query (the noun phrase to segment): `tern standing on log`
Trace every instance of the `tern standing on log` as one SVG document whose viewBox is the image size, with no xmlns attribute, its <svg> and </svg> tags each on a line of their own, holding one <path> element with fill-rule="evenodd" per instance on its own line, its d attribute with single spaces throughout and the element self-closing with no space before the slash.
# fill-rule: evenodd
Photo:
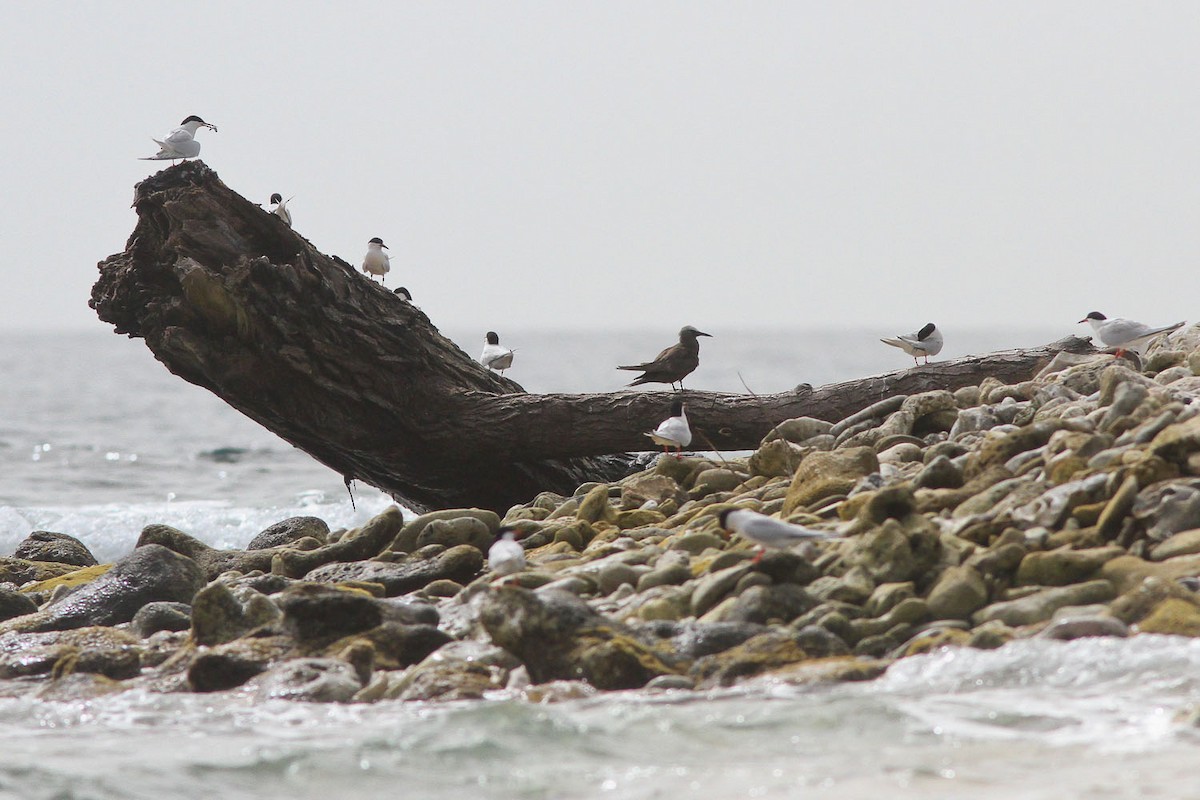
<svg viewBox="0 0 1200 800">
<path fill-rule="evenodd" d="M 383 252 L 387 247 L 379 236 L 369 240 L 367 253 L 363 260 L 362 267 L 363 272 L 373 277 L 377 275 L 381 277 L 381 284 L 386 282 L 386 275 L 390 270 L 390 259 L 387 253 Z"/>
<path fill-rule="evenodd" d="M 1183 321 L 1170 325 L 1158 327 L 1151 327 L 1142 323 L 1121 318 L 1110 319 L 1100 312 L 1092 311 L 1079 321 L 1089 323 L 1098 339 L 1106 346 L 1117 348 L 1117 355 L 1121 357 L 1127 349 L 1137 351 L 1155 337 L 1175 330 L 1184 325 Z"/>
<path fill-rule="evenodd" d="M 676 459 L 681 459 L 681 449 L 691 444 L 692 434 L 686 415 L 684 402 L 675 400 L 671 408 L 671 416 L 661 422 L 654 431 L 645 433 L 649 437 L 657 444 L 664 448 L 665 454 L 671 446 L 676 449 Z"/>
<path fill-rule="evenodd" d="M 879 341 L 901 349 L 914 358 L 916 364 L 919 356 L 925 356 L 925 363 L 929 363 L 929 357 L 940 353 L 943 346 L 943 338 L 942 334 L 933 323 L 928 323 L 918 331 L 889 339 L 885 338 Z"/>
<path fill-rule="evenodd" d="M 198 156 L 200 151 L 200 143 L 195 138 L 198 128 L 205 127 L 217 132 L 216 126 L 206 122 L 197 116 L 191 115 L 184 119 L 180 126 L 175 128 L 161 140 L 153 139 L 160 148 L 159 152 L 153 156 L 141 158 L 140 160 L 175 160 L 191 158 Z"/>
<path fill-rule="evenodd" d="M 522 545 L 515 540 L 515 531 L 506 525 L 499 530 L 499 537 L 490 547 L 488 553 L 488 564 L 492 571 L 498 575 L 505 576 L 522 571 L 526 565 L 525 553 Z"/>
<path fill-rule="evenodd" d="M 503 372 L 513 364 L 513 350 L 500 345 L 498 334 L 492 330 L 486 333 L 486 343 L 479 359 L 480 363 L 489 369 Z"/>
<path fill-rule="evenodd" d="M 758 545 L 760 549 L 753 563 L 759 563 L 766 548 L 786 549 L 803 542 L 838 538 L 829 533 L 789 523 L 750 510 L 734 508 L 721 511 L 718 518 L 721 527 L 734 532 Z"/>
<path fill-rule="evenodd" d="M 270 199 L 270 203 L 275 205 L 270 211 L 277 216 L 290 227 L 292 226 L 292 218 L 290 212 L 287 207 L 287 203 L 291 198 L 287 201 L 283 201 L 281 193 L 273 193 Z"/>
<path fill-rule="evenodd" d="M 710 334 L 704 333 L 689 325 L 682 328 L 679 333 L 679 343 L 664 350 L 652 361 L 637 365 L 617 366 L 622 370 L 639 370 L 644 373 L 628 385 L 633 386 L 649 383 L 669 383 L 673 387 L 678 382 L 680 391 L 683 390 L 682 379 L 695 370 L 699 363 L 698 355 L 699 351 L 698 336 L 710 337 Z"/>
</svg>

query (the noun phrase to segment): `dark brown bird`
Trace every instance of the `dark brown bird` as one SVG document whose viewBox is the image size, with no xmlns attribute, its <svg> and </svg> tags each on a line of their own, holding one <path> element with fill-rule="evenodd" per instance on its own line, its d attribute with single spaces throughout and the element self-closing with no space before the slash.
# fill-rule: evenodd
<svg viewBox="0 0 1200 800">
<path fill-rule="evenodd" d="M 664 350 L 652 361 L 637 365 L 618 366 L 623 370 L 639 370 L 644 373 L 628 385 L 633 386 L 649 383 L 670 383 L 673 389 L 677 382 L 682 392 L 682 379 L 695 370 L 699 363 L 699 351 L 698 336 L 710 337 L 710 334 L 704 333 L 689 325 L 682 328 L 679 333 L 679 343 Z"/>
</svg>

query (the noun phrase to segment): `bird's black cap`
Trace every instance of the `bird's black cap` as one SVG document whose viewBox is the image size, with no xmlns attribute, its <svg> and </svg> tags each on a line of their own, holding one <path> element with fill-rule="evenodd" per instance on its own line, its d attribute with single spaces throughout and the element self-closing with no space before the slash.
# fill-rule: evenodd
<svg viewBox="0 0 1200 800">
<path fill-rule="evenodd" d="M 190 115 L 184 119 L 181 123 L 181 125 L 185 125 L 190 122 L 197 122 L 205 125 L 209 125 L 203 119 L 198 116 L 194 115 Z"/>
<path fill-rule="evenodd" d="M 394 293 L 402 298 L 407 301 L 411 302 L 412 296 L 410 292 L 404 287 L 402 286 L 395 289 Z"/>
<path fill-rule="evenodd" d="M 486 332 L 486 343 L 493 345 L 499 345 L 499 338 L 497 333 L 493 331 Z"/>
<path fill-rule="evenodd" d="M 374 237 L 368 241 L 370 243 L 377 244 L 384 248 L 387 248 L 382 239 L 378 237 Z"/>
<path fill-rule="evenodd" d="M 931 322 L 922 327 L 918 333 L 916 338 L 920 341 L 923 341 L 931 335 L 936 330 L 936 326 Z"/>
<path fill-rule="evenodd" d="M 269 202 L 278 204 L 282 202 L 282 197 L 280 193 L 273 193 L 270 198 Z"/>
</svg>

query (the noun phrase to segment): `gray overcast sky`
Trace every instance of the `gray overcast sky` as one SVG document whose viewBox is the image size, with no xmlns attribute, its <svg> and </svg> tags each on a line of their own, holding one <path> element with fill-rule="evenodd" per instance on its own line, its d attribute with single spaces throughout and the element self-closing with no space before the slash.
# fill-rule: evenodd
<svg viewBox="0 0 1200 800">
<path fill-rule="evenodd" d="M 133 227 L 132 186 L 163 164 L 135 160 L 156 151 L 151 140 L 196 113 L 221 129 L 201 132 L 202 157 L 233 190 L 261 203 L 275 190 L 291 197 L 296 228 L 321 249 L 358 265 L 369 237 L 382 236 L 394 255 L 389 285 L 406 284 L 435 323 L 444 327 L 562 326 L 693 325 L 709 330 L 758 325 L 834 324 L 911 331 L 929 318 L 946 325 L 1072 325 L 1090 309 L 1159 324 L 1192 317 L 1200 235 L 1200 2 L 1080 2 L 407 2 L 30 3 L 0 0 L 0 69 L 3 75 L 0 328 L 35 329 L 98 326 L 86 303 L 99 259 L 121 250 Z"/>
</svg>

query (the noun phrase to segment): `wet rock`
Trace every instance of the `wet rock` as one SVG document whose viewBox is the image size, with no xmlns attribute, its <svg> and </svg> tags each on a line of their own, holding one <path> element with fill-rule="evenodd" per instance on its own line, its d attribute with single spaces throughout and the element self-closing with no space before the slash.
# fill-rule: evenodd
<svg viewBox="0 0 1200 800">
<path fill-rule="evenodd" d="M 409 701 L 446 701 L 482 699 L 487 692 L 504 688 L 504 684 L 499 680 L 502 674 L 487 665 L 472 661 L 460 660 L 447 661 L 441 660 L 426 660 L 410 669 L 388 692 L 387 697 Z"/>
<path fill-rule="evenodd" d="M 281 614 L 280 609 L 266 596 L 254 591 L 244 591 L 240 598 L 225 584 L 218 581 L 204 587 L 193 597 L 190 618 L 190 627 L 193 641 L 201 645 L 215 645 L 234 640 L 259 627 L 279 621 Z"/>
<path fill-rule="evenodd" d="M 1096 474 L 1055 487 L 1041 494 L 1031 501 L 1012 511 L 1011 515 L 1013 520 L 1026 526 L 1057 527 L 1072 509 L 1085 503 L 1093 502 L 1100 498 L 1108 481 L 1108 475 Z"/>
<path fill-rule="evenodd" d="M 1087 616 L 1070 616 L 1055 620 L 1038 635 L 1044 638 L 1067 641 L 1086 637 L 1114 637 L 1123 638 L 1130 635 L 1130 629 L 1124 622 L 1111 616 L 1089 615 Z"/>
<path fill-rule="evenodd" d="M 285 636 L 240 639 L 215 647 L 202 649 L 189 663 L 186 672 L 186 684 L 191 691 L 199 692 L 223 691 L 241 686 L 255 676 L 267 670 L 273 663 L 289 656 L 292 652 L 293 643 Z"/>
<path fill-rule="evenodd" d="M 848 493 L 860 478 L 879 469 L 879 463 L 875 452 L 869 447 L 856 447 L 827 452 L 813 452 L 804 459 L 796 470 L 783 507 L 784 516 L 788 516 L 797 509 L 834 494 Z"/>
<path fill-rule="evenodd" d="M 255 536 L 246 547 L 247 550 L 260 550 L 289 545 L 307 537 L 317 540 L 321 544 L 327 543 L 330 532 L 328 525 L 321 519 L 310 516 L 298 516 L 283 520 L 268 527 Z"/>
<path fill-rule="evenodd" d="M 721 652 L 737 646 L 767 630 L 765 626 L 753 623 L 728 621 L 720 622 L 700 622 L 692 621 L 673 625 L 667 630 L 670 640 L 670 646 L 686 659 L 691 660 Z"/>
<path fill-rule="evenodd" d="M 1031 552 L 1022 559 L 1016 575 L 1016 585 L 1063 586 L 1084 581 L 1093 577 L 1109 561 L 1126 553 L 1123 548 L 1111 546 L 1076 550 L 1062 549 L 1043 552 Z"/>
<path fill-rule="evenodd" d="M 59 677 L 75 673 L 99 674 L 117 681 L 132 678 L 140 672 L 141 664 L 137 639 L 125 632 L 106 627 L 81 627 L 64 631 L 9 633 L 0 636 L 0 678 L 14 678 L 50 674 Z"/>
<path fill-rule="evenodd" d="M 98 562 L 90 551 L 80 540 L 67 534 L 44 531 L 32 531 L 17 547 L 14 553 L 15 558 L 35 561 L 59 563 L 73 565 L 80 567 L 95 566 Z"/>
<path fill-rule="evenodd" d="M 483 524 L 488 530 L 490 536 L 488 544 L 493 540 L 501 524 L 500 517 L 493 511 L 475 508 L 467 509 L 447 509 L 426 513 L 404 525 L 401 519 L 402 529 L 395 536 L 390 549 L 397 552 L 411 553 L 423 546 L 417 542 L 427 526 L 434 522 L 442 522 L 463 519 L 473 519 Z M 371 553 L 363 558 L 368 558 L 376 553 Z"/>
<path fill-rule="evenodd" d="M 433 625 L 423 624 L 405 624 L 394 622 L 386 622 L 356 635 L 337 640 L 325 647 L 325 653 L 332 656 L 343 652 L 350 646 L 369 645 L 373 652 L 374 668 L 382 670 L 396 670 L 419 663 L 452 641 L 450 636 Z"/>
<path fill-rule="evenodd" d="M 333 658 L 299 658 L 288 660 L 252 677 L 245 685 L 245 690 L 254 694 L 260 700 L 280 699 L 309 702 L 326 702 L 349 703 L 362 686 L 352 664 Z"/>
<path fill-rule="evenodd" d="M 283 614 L 282 625 L 289 634 L 300 642 L 317 642 L 334 639 L 375 628 L 383 622 L 383 614 L 377 602 L 371 597 L 359 592 L 343 590 L 308 584 L 302 584 L 283 591 L 273 599 Z"/>
<path fill-rule="evenodd" d="M 971 619 L 977 626 L 997 619 L 1011 628 L 1049 620 L 1057 609 L 1067 606 L 1106 602 L 1113 599 L 1116 595 L 1113 585 L 1106 580 L 1094 580 L 1076 585 L 1045 589 L 1015 600 L 1003 601 L 989 605 L 974 614 Z"/>
<path fill-rule="evenodd" d="M 981 575 L 970 566 L 956 566 L 944 570 L 929 593 L 928 602 L 929 613 L 936 619 L 970 619 L 971 615 L 987 604 L 989 595 L 987 587 Z"/>
<path fill-rule="evenodd" d="M 301 551 L 286 548 L 274 551 L 262 551 L 274 553 L 267 571 L 294 578 L 303 577 L 316 568 L 330 563 L 359 561 L 378 555 L 403 532 L 407 534 L 412 526 L 404 526 L 402 513 L 393 505 L 370 520 L 360 528 L 349 531 L 336 542 L 308 551 Z"/>
<path fill-rule="evenodd" d="M 131 628 L 139 638 L 144 639 L 160 631 L 185 631 L 191 628 L 191 606 L 185 603 L 160 601 L 146 604 L 135 614 L 131 622 Z"/>
<path fill-rule="evenodd" d="M 0 622 L 24 615 L 36 612 L 39 608 L 27 594 L 0 585 Z"/>
<path fill-rule="evenodd" d="M 841 640 L 816 626 L 800 631 L 790 631 L 786 629 L 771 629 L 725 651 L 697 659 L 690 673 L 699 689 L 728 686 L 768 671 L 807 660 L 835 655 L 848 655 L 848 650 Z"/>
<path fill-rule="evenodd" d="M 429 558 L 412 557 L 399 563 L 375 561 L 357 561 L 329 564 L 313 569 L 304 576 L 306 581 L 320 583 L 372 582 L 382 585 L 387 596 L 403 595 L 421 589 L 438 580 L 450 580 L 465 585 L 478 575 L 483 566 L 483 554 L 476 548 L 469 545 L 459 545 Z"/>
<path fill-rule="evenodd" d="M 137 549 L 114 564 L 110 570 L 60 600 L 51 603 L 41 611 L 1 623 L 0 630 L 50 631 L 98 625 L 114 625 L 131 621 L 135 613 L 147 603 L 157 601 L 189 602 L 205 581 L 198 565 L 193 561 L 158 545 L 149 545 Z"/>
<path fill-rule="evenodd" d="M 546 591 L 536 593 L 517 587 L 505 586 L 492 589 L 480 599 L 480 620 L 494 643 L 518 657 L 527 668 L 531 679 L 536 683 L 565 679 L 582 679 L 600 689 L 639 688 L 658 675 L 680 673 L 684 665 L 676 654 L 640 637 L 636 631 L 595 612 L 577 597 L 566 592 Z"/>
</svg>

